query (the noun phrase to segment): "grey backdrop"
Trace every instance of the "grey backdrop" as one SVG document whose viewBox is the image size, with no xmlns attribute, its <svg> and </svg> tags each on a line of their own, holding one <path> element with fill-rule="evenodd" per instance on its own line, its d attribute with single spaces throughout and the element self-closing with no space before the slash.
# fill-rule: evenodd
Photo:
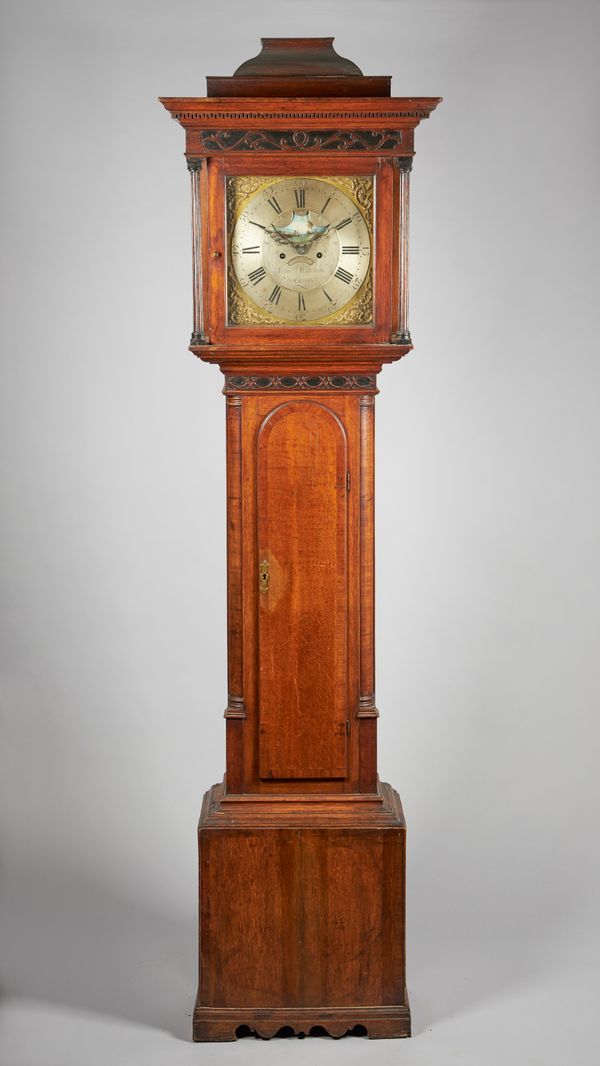
<svg viewBox="0 0 600 1066">
<path fill-rule="evenodd" d="M 422 1064 L 587 1064 L 596 1061 L 598 982 L 598 453 L 598 4 L 312 0 L 290 3 L 31 0 L 3 4 L 3 281 L 1 701 L 2 1066 L 77 1066 L 278 1060 L 283 1052 L 295 1060 Z M 369 73 L 392 73 L 397 95 L 444 95 L 444 104 L 417 132 L 412 191 L 411 324 L 416 352 L 381 374 L 377 438 L 378 690 L 381 774 L 401 790 L 409 823 L 408 900 L 409 979 L 416 1038 L 406 1043 L 313 1040 L 198 1047 L 188 1043 L 196 966 L 196 821 L 203 791 L 223 773 L 225 684 L 224 421 L 220 374 L 185 352 L 191 325 L 189 206 L 182 132 L 157 103 L 158 94 L 203 95 L 205 74 L 227 74 L 258 49 L 259 35 L 335 34 L 338 49 Z"/>
</svg>

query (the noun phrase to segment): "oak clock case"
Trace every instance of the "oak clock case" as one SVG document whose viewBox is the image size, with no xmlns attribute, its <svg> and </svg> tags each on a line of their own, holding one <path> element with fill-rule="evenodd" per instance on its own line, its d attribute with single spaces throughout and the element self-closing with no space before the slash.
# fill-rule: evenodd
<svg viewBox="0 0 600 1066">
<path fill-rule="evenodd" d="M 160 98 L 185 131 L 192 197 L 193 325 L 190 350 L 203 361 L 218 365 L 224 376 L 227 461 L 227 639 L 226 776 L 205 794 L 199 821 L 200 909 L 199 983 L 193 1022 L 194 1040 L 227 1041 L 249 1032 L 267 1038 L 290 1028 L 298 1035 L 324 1029 L 334 1037 L 359 1029 L 371 1038 L 411 1035 L 405 968 L 405 822 L 399 795 L 377 775 L 374 618 L 374 406 L 379 372 L 412 348 L 408 322 L 408 198 L 415 129 L 440 99 L 391 97 L 389 77 L 364 77 L 356 64 L 337 55 L 331 38 L 264 38 L 260 54 L 241 65 L 233 76 L 209 78 L 206 98 Z"/>
</svg>

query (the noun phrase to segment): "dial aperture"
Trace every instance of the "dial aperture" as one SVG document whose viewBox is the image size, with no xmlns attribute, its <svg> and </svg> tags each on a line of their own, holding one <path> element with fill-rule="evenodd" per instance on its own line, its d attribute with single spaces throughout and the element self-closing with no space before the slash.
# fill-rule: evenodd
<svg viewBox="0 0 600 1066">
<path fill-rule="evenodd" d="M 370 264 L 371 247 L 368 228 L 362 213 L 355 202 L 341 188 L 316 178 L 285 178 L 266 185 L 249 198 L 236 222 L 231 239 L 231 260 L 237 281 L 250 301 L 276 320 L 292 323 L 313 322 L 331 315 L 352 301 L 367 276 Z"/>
<path fill-rule="evenodd" d="M 288 244 L 299 251 L 299 255 L 304 255 L 309 247 L 322 237 L 330 229 L 330 223 L 326 222 L 321 223 L 314 220 L 312 211 L 306 210 L 299 211 L 293 210 L 290 218 L 283 226 L 273 222 L 269 230 L 276 242 Z"/>
</svg>

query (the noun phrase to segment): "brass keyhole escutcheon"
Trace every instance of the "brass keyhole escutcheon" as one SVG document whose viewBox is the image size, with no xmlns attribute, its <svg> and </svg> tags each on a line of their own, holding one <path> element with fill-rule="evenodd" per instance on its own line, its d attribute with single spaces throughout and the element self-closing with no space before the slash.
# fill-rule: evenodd
<svg viewBox="0 0 600 1066">
<path fill-rule="evenodd" d="M 269 564 L 268 560 L 263 560 L 259 565 L 259 588 L 261 593 L 265 593 L 268 591 L 269 583 Z"/>
</svg>

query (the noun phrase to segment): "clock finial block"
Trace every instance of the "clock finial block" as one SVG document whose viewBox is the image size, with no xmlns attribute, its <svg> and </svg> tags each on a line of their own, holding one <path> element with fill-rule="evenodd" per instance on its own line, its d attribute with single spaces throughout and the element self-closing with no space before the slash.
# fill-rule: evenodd
<svg viewBox="0 0 600 1066">
<path fill-rule="evenodd" d="M 262 51 L 239 66 L 232 77 L 207 77 L 207 93 L 209 97 L 251 96 L 290 97 L 366 96 L 371 97 L 390 96 L 391 77 L 365 77 L 359 67 L 352 61 L 342 57 L 334 50 L 332 37 L 297 37 L 291 38 L 261 38 Z"/>
<path fill-rule="evenodd" d="M 261 38 L 262 49 L 259 54 L 241 64 L 234 73 L 234 77 L 253 75 L 263 76 L 310 75 L 333 76 L 362 76 L 362 71 L 355 63 L 340 56 L 333 47 L 334 38 L 266 38 Z"/>
</svg>

